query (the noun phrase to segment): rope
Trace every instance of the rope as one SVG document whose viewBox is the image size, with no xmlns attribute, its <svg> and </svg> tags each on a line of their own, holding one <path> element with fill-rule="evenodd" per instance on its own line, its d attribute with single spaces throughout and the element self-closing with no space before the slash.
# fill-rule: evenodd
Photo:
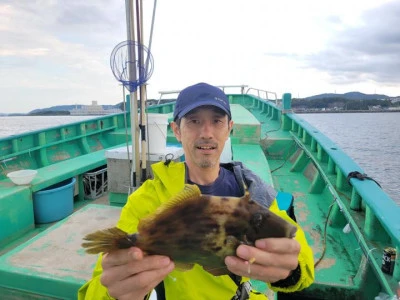
<svg viewBox="0 0 400 300">
<path fill-rule="evenodd" d="M 380 184 L 374 179 L 370 177 L 366 174 L 365 173 L 363 174 L 357 171 L 352 171 L 354 172 L 349 172 L 348 176 L 347 177 L 347 183 L 348 181 L 349 185 L 352 185 L 350 181 L 351 178 L 355 178 L 360 180 L 363 181 L 365 179 L 371 180 L 375 182 L 380 188 L 382 188 Z"/>
<path fill-rule="evenodd" d="M 318 267 L 317 266 L 322 260 L 326 252 L 326 240 L 327 230 L 327 226 L 329 219 L 333 206 L 334 205 L 336 201 L 334 200 L 332 204 L 330 206 L 326 219 L 324 227 L 324 232 L 323 239 L 324 237 L 323 244 L 323 249 L 322 253 L 320 257 L 314 264 L 314 268 Z"/>
</svg>

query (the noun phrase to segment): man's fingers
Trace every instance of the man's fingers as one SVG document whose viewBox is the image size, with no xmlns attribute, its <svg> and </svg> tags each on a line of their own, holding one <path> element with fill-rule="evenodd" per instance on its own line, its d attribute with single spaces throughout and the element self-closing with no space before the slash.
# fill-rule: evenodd
<svg viewBox="0 0 400 300">
<path fill-rule="evenodd" d="M 149 292 L 160 282 L 173 270 L 175 266 L 173 262 L 169 260 L 169 263 L 166 267 L 144 271 L 132 276 L 126 278 L 117 282 L 108 288 L 108 291 L 111 296 L 116 294 L 123 295 L 129 293 L 133 290 L 140 291 L 145 295 Z"/>
<path fill-rule="evenodd" d="M 102 264 L 103 269 L 110 267 L 118 266 L 120 265 L 124 265 L 130 261 L 135 260 L 139 260 L 143 258 L 143 253 L 139 248 L 133 247 L 129 249 L 122 249 L 111 252 L 112 253 L 107 253 L 103 255 Z"/>
<path fill-rule="evenodd" d="M 119 265 L 112 267 L 108 267 L 107 272 L 102 273 L 101 281 L 103 285 L 108 286 L 110 283 L 123 280 L 131 276 L 144 271 L 155 270 L 161 269 L 166 267 L 170 265 L 171 261 L 168 257 L 155 255 L 153 256 L 148 256 L 142 257 L 139 261 L 132 258 L 126 263 L 123 265 Z"/>
<path fill-rule="evenodd" d="M 293 270 L 297 267 L 298 263 L 298 255 L 291 253 L 280 253 L 268 252 L 264 250 L 249 246 L 244 245 L 240 245 L 237 250 L 237 256 L 243 260 L 248 262 L 251 261 L 255 264 L 267 266 L 272 267 L 279 267 L 283 269 Z"/>
<path fill-rule="evenodd" d="M 289 270 L 280 268 L 281 267 L 267 266 L 257 264 L 257 261 L 250 265 L 249 262 L 233 256 L 228 256 L 225 261 L 229 270 L 233 273 L 237 275 L 267 282 L 274 282 L 279 280 L 288 276 L 290 272 Z"/>
<path fill-rule="evenodd" d="M 300 245 L 298 241 L 294 239 L 284 238 L 267 238 L 265 239 L 261 239 L 256 241 L 255 245 L 257 248 L 262 249 L 269 252 L 280 253 L 291 253 L 298 254 L 300 251 Z"/>
<path fill-rule="evenodd" d="M 241 245 L 237 248 L 236 253 L 237 256 L 228 256 L 225 260 L 228 269 L 235 274 L 252 278 L 268 282 L 273 282 L 287 277 L 298 265 L 298 254 L 300 250 L 300 245 L 296 240 L 285 238 L 269 238 L 256 241 L 256 247 L 245 245 Z"/>
</svg>

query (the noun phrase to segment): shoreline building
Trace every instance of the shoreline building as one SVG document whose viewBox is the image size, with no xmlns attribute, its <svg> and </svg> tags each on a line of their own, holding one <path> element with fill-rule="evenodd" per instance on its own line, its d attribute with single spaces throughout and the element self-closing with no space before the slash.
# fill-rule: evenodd
<svg viewBox="0 0 400 300">
<path fill-rule="evenodd" d="M 75 108 L 71 110 L 70 109 L 70 114 L 76 116 L 97 115 L 106 115 L 111 114 L 120 113 L 123 111 L 120 109 L 116 108 L 108 109 L 104 109 L 102 105 L 98 105 L 97 101 L 93 100 L 91 105 L 85 105 L 80 108 Z"/>
</svg>

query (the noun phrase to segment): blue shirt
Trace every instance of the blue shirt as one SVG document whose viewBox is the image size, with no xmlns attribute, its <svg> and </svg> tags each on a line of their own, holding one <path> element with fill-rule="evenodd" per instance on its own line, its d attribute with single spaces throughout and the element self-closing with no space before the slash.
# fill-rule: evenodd
<svg viewBox="0 0 400 300">
<path fill-rule="evenodd" d="M 188 183 L 192 184 L 196 184 L 200 189 L 201 193 L 205 195 L 222 196 L 229 196 L 240 197 L 244 195 L 241 193 L 239 185 L 233 172 L 220 166 L 220 171 L 218 176 L 216 180 L 212 184 L 208 185 L 200 185 L 196 183 L 189 180 L 188 178 Z"/>
</svg>

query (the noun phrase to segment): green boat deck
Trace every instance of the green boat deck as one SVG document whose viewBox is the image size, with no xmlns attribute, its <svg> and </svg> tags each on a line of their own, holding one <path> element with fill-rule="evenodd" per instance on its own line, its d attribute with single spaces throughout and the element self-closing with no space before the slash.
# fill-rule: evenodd
<svg viewBox="0 0 400 300">
<path fill-rule="evenodd" d="M 23 294 L 32 298 L 44 295 L 51 298 L 62 299 L 75 299 L 79 288 L 91 277 L 94 266 L 97 259 L 97 255 L 87 255 L 81 246 L 82 238 L 87 234 L 100 229 L 114 226 L 119 218 L 120 208 L 105 205 L 89 204 L 63 220 L 58 222 L 54 225 L 0 257 L 0 291 L 3 296 L 19 295 Z"/>
<path fill-rule="evenodd" d="M 327 138 L 321 136 L 317 130 L 290 113 L 284 114 L 274 104 L 249 95 L 230 95 L 231 107 L 234 126 L 231 134 L 232 158 L 242 162 L 278 191 L 289 193 L 294 196 L 295 215 L 313 250 L 315 263 L 322 258 L 316 267 L 315 283 L 304 291 L 292 294 L 278 295 L 278 299 L 372 299 L 381 292 L 393 295 L 400 277 L 399 260 L 396 260 L 393 276 L 383 273 L 380 269 L 383 248 L 390 246 L 399 249 L 400 243 L 399 209 L 384 192 L 377 188 L 374 183 L 351 180 L 352 186 L 346 181 L 346 174 L 351 170 L 363 171 Z M 78 289 L 90 276 L 96 257 L 84 253 L 80 246 L 83 235 L 96 229 L 113 226 L 118 218 L 120 208 L 103 205 L 87 205 L 65 219 L 47 228 L 36 225 L 19 240 L 0 249 L 0 292 L 11 297 L 50 299 L 55 298 L 74 299 Z M 20 208 L 6 197 L 7 193 L 25 193 L 24 208 L 28 207 L 32 191 L 30 187 L 14 187 L 5 179 L 1 183 L 5 189 L 0 190 L 0 206 L 7 202 L 15 215 Z M 125 129 L 108 130 L 103 137 L 110 144 L 92 156 L 105 163 L 104 150 L 121 144 L 125 138 Z M 167 113 L 172 120 L 173 103 L 148 108 L 150 113 Z M 74 167 L 65 160 L 53 166 L 43 166 L 56 172 L 65 164 L 68 169 Z M 177 145 L 176 139 L 168 127 L 167 143 Z M 377 197 L 386 207 L 375 207 L 373 201 Z M 48 175 L 46 184 L 62 178 Z M 352 231 L 346 233 L 342 230 L 349 223 Z M 261 290 L 265 290 L 265 284 L 254 283 Z M 86 202 L 80 198 L 75 204 Z M 121 195 L 122 202 L 126 200 L 126 195 Z M 114 118 L 113 124 L 121 123 Z M 40 186 L 40 177 L 35 181 Z"/>
</svg>

